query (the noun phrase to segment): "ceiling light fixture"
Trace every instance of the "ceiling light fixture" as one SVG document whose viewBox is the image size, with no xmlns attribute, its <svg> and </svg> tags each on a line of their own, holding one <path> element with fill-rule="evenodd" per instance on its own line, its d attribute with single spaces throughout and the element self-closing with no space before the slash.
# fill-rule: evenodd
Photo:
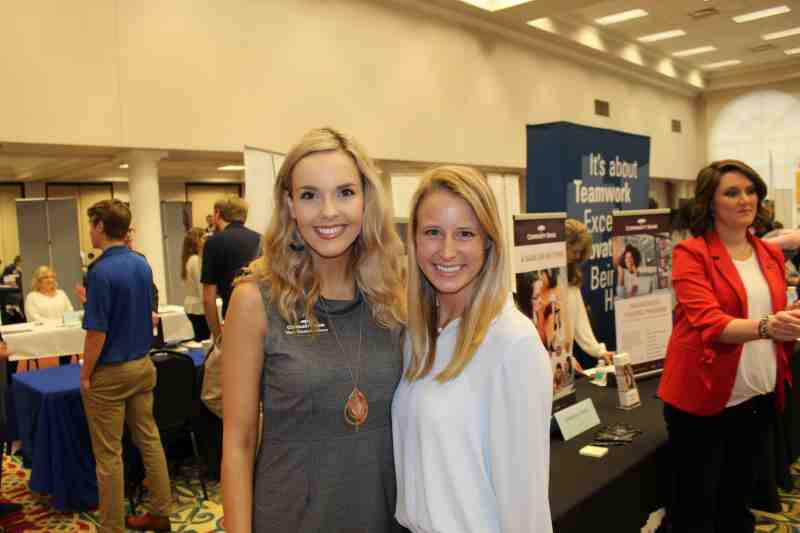
<svg viewBox="0 0 800 533">
<path fill-rule="evenodd" d="M 127 169 L 129 168 L 129 164 L 127 163 L 121 163 L 118 168 L 123 169 Z"/>
<path fill-rule="evenodd" d="M 222 171 L 241 171 L 245 169 L 244 165 L 233 164 L 229 164 L 229 165 L 220 166 L 217 170 Z"/>
<path fill-rule="evenodd" d="M 609 25 L 634 19 L 643 17 L 648 15 L 648 12 L 642 9 L 636 9 L 618 13 L 595 19 L 595 23 L 602 25 Z"/>
<path fill-rule="evenodd" d="M 678 29 L 642 36 L 637 38 L 637 41 L 645 43 L 649 43 L 683 36 L 687 35 L 685 31 Z"/>
<path fill-rule="evenodd" d="M 715 51 L 717 50 L 715 46 L 708 45 L 708 46 L 699 47 L 680 51 L 672 53 L 672 56 L 677 57 L 686 57 L 705 53 Z"/>
<path fill-rule="evenodd" d="M 771 40 L 783 38 L 800 34 L 800 27 L 796 27 L 790 29 L 777 32 L 769 33 L 761 36 L 763 40 Z"/>
<path fill-rule="evenodd" d="M 792 48 L 794 49 L 789 49 L 784 51 L 785 54 L 788 55 L 793 55 L 800 54 L 800 48 Z"/>
<path fill-rule="evenodd" d="M 783 5 L 774 7 L 749 13 L 732 17 L 732 20 L 737 23 L 744 23 L 786 13 L 791 12 L 791 8 L 785 5 Z"/>
<path fill-rule="evenodd" d="M 462 2 L 487 11 L 493 12 L 523 4 L 533 0 L 459 0 Z"/>
<path fill-rule="evenodd" d="M 741 63 L 741 60 L 727 60 L 725 61 L 721 61 L 719 62 L 702 65 L 702 69 L 714 69 L 721 68 L 729 66 L 737 65 Z"/>
<path fill-rule="evenodd" d="M 545 31 L 552 33 L 556 33 L 556 29 L 552 19 L 547 17 L 543 17 L 538 19 L 532 20 L 527 22 L 527 25 L 536 28 L 540 30 Z"/>
</svg>

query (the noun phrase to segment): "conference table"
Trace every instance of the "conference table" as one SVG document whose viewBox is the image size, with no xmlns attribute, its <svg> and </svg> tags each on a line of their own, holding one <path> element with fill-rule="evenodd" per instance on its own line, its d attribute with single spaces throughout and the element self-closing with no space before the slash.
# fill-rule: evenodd
<svg viewBox="0 0 800 533">
<path fill-rule="evenodd" d="M 11 432 L 15 432 L 21 441 L 26 455 L 26 466 L 30 467 L 29 487 L 34 492 L 50 495 L 52 506 L 61 511 L 83 511 L 96 508 L 98 503 L 95 465 L 86 418 L 81 400 L 79 383 L 80 365 L 74 364 L 18 374 L 13 375 L 9 403 L 9 423 Z M 189 354 L 198 368 L 202 364 L 204 355 L 202 350 L 191 350 Z"/>
<path fill-rule="evenodd" d="M 579 455 L 578 450 L 592 441 L 596 429 L 592 429 L 566 442 L 556 439 L 551 442 L 550 501 L 555 533 L 590 531 L 640 531 L 652 512 L 669 505 L 672 488 L 672 459 L 668 453 L 666 428 L 662 414 L 663 404 L 655 395 L 660 378 L 656 376 L 638 382 L 642 406 L 629 411 L 617 408 L 617 389 L 596 387 L 583 378 L 576 385 L 577 401 L 591 397 L 602 424 L 624 423 L 644 432 L 628 445 L 610 448 L 605 458 L 596 459 Z M 795 387 L 787 388 L 785 410 L 777 416 L 771 432 L 767 436 L 762 456 L 755 458 L 757 464 L 753 508 L 772 513 L 782 513 L 778 489 L 794 490 L 790 467 L 800 456 L 800 381 L 800 345 L 790 361 Z"/>
<path fill-rule="evenodd" d="M 606 456 L 599 459 L 579 455 L 580 448 L 591 443 L 598 428 L 592 428 L 568 441 L 555 438 L 551 442 L 550 487 L 550 501 L 554 532 L 609 531 L 639 531 L 646 522 L 650 513 L 664 506 L 668 500 L 670 484 L 668 473 L 667 436 L 662 414 L 663 404 L 655 395 L 659 379 L 655 376 L 638 382 L 641 406 L 631 410 L 622 410 L 617 407 L 617 389 L 609 387 L 598 387 L 583 379 L 576 382 L 577 401 L 591 398 L 602 424 L 624 423 L 642 431 L 630 444 L 610 448 Z"/>
<path fill-rule="evenodd" d="M 557 437 L 551 439 L 550 502 L 555 532 L 606 531 L 638 531 L 646 522 L 650 513 L 668 504 L 670 492 L 670 460 L 667 450 L 667 436 L 662 414 L 662 403 L 655 395 L 659 379 L 655 377 L 638 382 L 642 406 L 627 411 L 617 408 L 617 389 L 596 387 L 583 378 L 576 385 L 577 400 L 591 398 L 602 424 L 624 423 L 644 432 L 628 445 L 610 448 L 605 458 L 596 459 L 579 455 L 578 450 L 592 441 L 596 427 L 566 442 Z M 52 505 L 61 511 L 80 511 L 97 507 L 97 492 L 94 460 L 79 389 L 79 365 L 69 365 L 13 375 L 9 407 L 12 411 L 9 422 L 23 443 L 31 467 L 30 490 L 52 496 Z M 774 476 L 767 475 L 760 485 L 760 500 L 768 504 L 778 494 Z M 800 406 L 800 393 L 792 392 L 789 405 L 794 406 L 793 416 Z M 193 350 L 189 353 L 198 367 L 203 362 L 202 350 Z M 782 422 L 785 432 L 797 433 L 787 415 Z M 758 505 L 760 509 L 769 510 L 766 505 Z M 777 469 L 788 467 L 785 463 Z"/>
<path fill-rule="evenodd" d="M 65 323 L 61 321 L 14 324 L 0 327 L 1 332 L 12 353 L 10 360 L 24 360 L 65 355 L 79 354 L 83 352 L 85 333 L 76 313 L 77 321 Z M 164 344 L 176 344 L 194 337 L 194 330 L 182 306 L 160 306 L 158 314 L 163 332 Z"/>
</svg>

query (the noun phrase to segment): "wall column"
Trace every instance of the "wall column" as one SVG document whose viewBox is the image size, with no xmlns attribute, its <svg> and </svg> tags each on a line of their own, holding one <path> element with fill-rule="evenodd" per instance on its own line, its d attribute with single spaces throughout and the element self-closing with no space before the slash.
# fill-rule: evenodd
<svg viewBox="0 0 800 533">
<path fill-rule="evenodd" d="M 134 150 L 128 153 L 130 206 L 132 214 L 132 224 L 135 228 L 133 248 L 137 251 L 145 255 L 152 269 L 154 282 L 158 288 L 161 298 L 161 302 L 166 302 L 166 279 L 160 202 L 158 165 L 160 160 L 166 156 L 167 152 L 150 150 Z"/>
</svg>

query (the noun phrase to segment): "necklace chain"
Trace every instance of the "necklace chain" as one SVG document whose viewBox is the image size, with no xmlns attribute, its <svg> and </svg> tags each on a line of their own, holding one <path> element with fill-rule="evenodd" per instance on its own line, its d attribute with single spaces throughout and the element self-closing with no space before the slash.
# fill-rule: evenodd
<svg viewBox="0 0 800 533">
<path fill-rule="evenodd" d="M 331 330 L 334 334 L 335 340 L 341 351 L 343 356 L 348 360 L 348 370 L 355 389 L 358 389 L 359 379 L 360 381 L 361 359 L 361 353 L 363 329 L 363 300 L 359 305 L 359 338 L 355 372 L 349 363 L 349 359 L 343 345 L 340 340 L 337 331 L 330 314 L 327 301 L 320 294 L 320 299 L 323 305 Z"/>
</svg>

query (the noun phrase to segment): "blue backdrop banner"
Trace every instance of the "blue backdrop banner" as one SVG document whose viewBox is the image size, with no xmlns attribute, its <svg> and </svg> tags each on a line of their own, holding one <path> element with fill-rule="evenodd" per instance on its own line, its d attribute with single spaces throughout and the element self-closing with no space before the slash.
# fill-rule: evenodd
<svg viewBox="0 0 800 533">
<path fill-rule="evenodd" d="M 648 208 L 650 137 L 565 122 L 527 125 L 527 212 L 534 213 L 566 211 L 568 216 L 585 223 L 593 239 L 592 255 L 584 266 L 583 297 L 590 309 L 591 320 L 598 338 L 611 350 L 615 350 L 616 338 L 614 327 L 614 288 L 615 280 L 611 246 L 612 211 Z"/>
</svg>

